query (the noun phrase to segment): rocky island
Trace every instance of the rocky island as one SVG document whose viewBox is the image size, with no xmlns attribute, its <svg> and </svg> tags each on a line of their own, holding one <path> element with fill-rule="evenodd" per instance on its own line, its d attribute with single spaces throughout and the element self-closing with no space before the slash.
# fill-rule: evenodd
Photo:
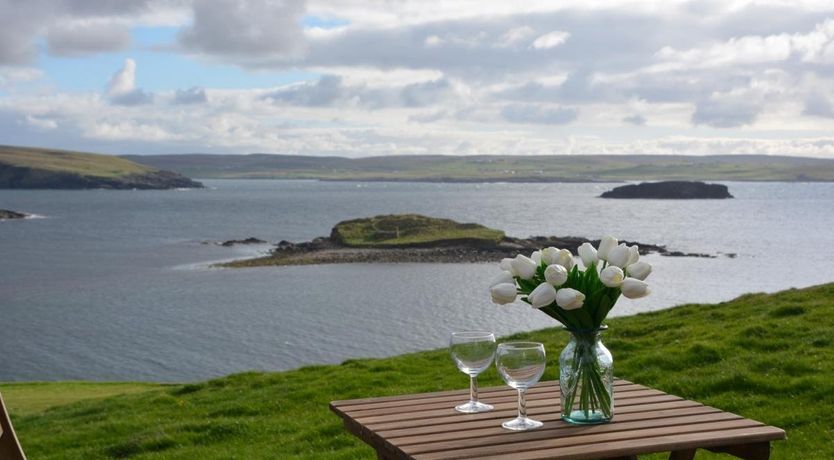
<svg viewBox="0 0 834 460">
<path fill-rule="evenodd" d="M 575 254 L 581 243 L 589 242 L 597 247 L 600 241 L 579 237 L 539 236 L 521 239 L 507 236 L 504 232 L 473 223 L 465 223 L 413 214 L 387 215 L 344 221 L 333 227 L 330 236 L 317 238 L 309 242 L 297 243 L 282 240 L 266 256 L 217 264 L 222 267 L 243 267 L 351 263 L 459 263 L 496 262 L 504 258 L 550 246 L 568 249 Z M 656 253 L 673 256 L 715 257 L 703 254 L 689 254 L 676 251 L 669 251 L 663 246 L 623 241 L 629 245 L 638 244 L 641 254 Z"/>
<path fill-rule="evenodd" d="M 0 189 L 153 189 L 202 188 L 202 184 L 180 174 L 146 166 L 115 156 L 26 147 L 0 146 Z"/>
<path fill-rule="evenodd" d="M 9 210 L 4 209 L 0 209 L 0 220 L 15 219 L 22 219 L 28 217 L 27 214 Z"/>
<path fill-rule="evenodd" d="M 621 186 L 605 192 L 599 197 L 606 198 L 615 198 L 632 199 L 637 198 L 660 199 L 720 199 L 733 198 L 726 185 L 718 184 L 709 184 L 698 181 L 664 181 L 660 182 L 646 182 Z"/>
</svg>

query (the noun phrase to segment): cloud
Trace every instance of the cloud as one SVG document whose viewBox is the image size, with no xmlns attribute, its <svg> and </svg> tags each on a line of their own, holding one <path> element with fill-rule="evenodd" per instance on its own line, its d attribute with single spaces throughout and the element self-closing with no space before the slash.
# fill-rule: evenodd
<svg viewBox="0 0 834 460">
<path fill-rule="evenodd" d="M 653 71 L 666 71 L 684 68 L 689 69 L 700 69 L 733 66 L 741 66 L 778 63 L 794 58 L 801 62 L 829 64 L 834 63 L 834 19 L 825 19 L 808 32 L 791 34 L 785 33 L 766 35 L 751 35 L 731 38 L 724 42 L 684 50 L 680 50 L 667 46 L 660 49 L 656 55 L 662 62 L 649 69 Z"/>
<path fill-rule="evenodd" d="M 694 125 L 706 125 L 717 128 L 733 128 L 752 124 L 763 109 L 761 102 L 744 94 L 722 93 L 717 93 L 704 100 L 698 102 L 691 119 Z"/>
<path fill-rule="evenodd" d="M 161 0 L 133 0 L 129 1 L 113 0 L 0 0 L 0 65 L 27 65 L 33 63 L 37 56 L 37 40 L 44 36 L 47 41 L 47 50 L 61 56 L 86 54 L 121 49 L 125 46 L 126 23 L 141 22 L 154 22 L 150 19 L 161 12 L 167 14 L 171 8 L 182 8 L 173 5 L 177 1 Z"/>
<path fill-rule="evenodd" d="M 504 107 L 501 111 L 501 116 L 506 120 L 512 123 L 543 124 L 555 124 L 557 125 L 570 123 L 578 118 L 578 111 L 576 108 L 556 107 L 551 107 L 534 104 L 511 104 Z"/>
<path fill-rule="evenodd" d="M 141 89 L 136 87 L 135 80 L 136 64 L 134 60 L 128 58 L 121 69 L 112 76 L 108 84 L 106 93 L 112 104 L 130 106 L 152 103 L 153 95 L 145 92 Z"/>
<path fill-rule="evenodd" d="M 31 67 L 11 66 L 6 66 L 0 65 L 0 89 L 7 88 L 19 83 L 23 83 L 33 81 L 39 79 L 43 76 L 43 72 L 39 69 Z"/>
<path fill-rule="evenodd" d="M 537 38 L 531 45 L 533 49 L 549 49 L 560 45 L 566 42 L 570 35 L 568 32 L 560 31 L 553 31 Z"/>
<path fill-rule="evenodd" d="M 402 86 L 370 87 L 364 84 L 346 84 L 340 75 L 324 75 L 316 81 L 290 85 L 267 94 L 264 98 L 274 103 L 297 106 L 316 107 L 354 106 L 375 109 L 394 107 L 425 107 L 445 101 L 454 96 L 454 89 L 451 83 L 445 79 L 430 80 L 412 83 Z"/>
<path fill-rule="evenodd" d="M 807 97 L 802 114 L 805 115 L 829 118 L 834 118 L 834 106 L 829 98 L 825 95 L 818 92 L 814 92 Z"/>
<path fill-rule="evenodd" d="M 304 0 L 195 0 L 193 8 L 193 23 L 180 32 L 179 41 L 185 50 L 229 61 L 243 63 L 266 59 L 287 60 L 298 55 L 304 49 L 304 36 L 300 23 L 306 9 Z"/>
<path fill-rule="evenodd" d="M 128 27 L 124 25 L 98 22 L 87 23 L 65 24 L 59 24 L 49 29 L 46 35 L 48 49 L 50 54 L 58 56 L 74 57 L 97 53 L 110 52 L 126 49 L 130 44 L 131 40 Z"/>
<path fill-rule="evenodd" d="M 298 106 L 319 107 L 330 106 L 350 98 L 347 96 L 347 89 L 343 86 L 341 77 L 337 75 L 323 75 L 319 80 L 313 83 L 307 82 L 280 89 L 265 96 L 267 100 L 278 103 L 284 103 Z"/>
<path fill-rule="evenodd" d="M 813 0 L 671 2 L 659 9 L 655 0 L 532 2 L 465 0 L 453 2 L 388 1 L 383 8 L 362 0 L 134 0 L 0 0 L 0 110 L 13 115 L 14 129 L 66 146 L 124 146 L 142 151 L 266 151 L 314 154 L 499 153 L 520 154 L 585 153 L 764 152 L 819 155 L 834 154 L 834 146 L 819 134 L 834 131 L 834 6 Z M 57 78 L 46 54 L 67 56 L 60 65 L 86 66 L 90 55 L 125 48 L 147 69 L 179 59 L 191 65 L 223 69 L 219 74 L 161 87 L 155 94 L 141 89 L 132 59 L 113 77 L 104 92 L 95 93 L 66 87 L 67 77 Z M 142 28 L 159 23 L 176 28 L 171 46 L 144 54 Z M 302 18 L 331 18 L 338 27 L 322 28 Z M 206 81 L 222 81 L 222 87 L 202 87 Z M 137 35 L 137 43 L 129 43 L 128 30 Z"/>
<path fill-rule="evenodd" d="M 454 91 L 450 82 L 444 79 L 435 80 L 410 84 L 402 88 L 400 94 L 403 105 L 410 107 L 422 107 L 436 104 L 441 102 L 452 96 Z"/>
<path fill-rule="evenodd" d="M 630 115 L 622 118 L 623 122 L 637 126 L 644 126 L 647 120 L 644 116 L 637 114 L 633 114 L 635 115 Z"/>
<path fill-rule="evenodd" d="M 209 102 L 204 88 L 198 87 L 192 87 L 188 89 L 180 89 L 176 90 L 173 102 L 176 104 L 184 105 L 197 104 L 203 104 Z"/>
</svg>

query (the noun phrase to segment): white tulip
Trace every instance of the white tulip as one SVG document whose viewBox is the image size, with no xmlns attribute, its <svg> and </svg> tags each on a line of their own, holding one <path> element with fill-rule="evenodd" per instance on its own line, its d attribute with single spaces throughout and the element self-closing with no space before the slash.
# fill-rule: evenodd
<svg viewBox="0 0 834 460">
<path fill-rule="evenodd" d="M 517 294 L 516 285 L 513 283 L 500 283 L 490 287 L 490 292 L 493 302 L 500 305 L 508 304 L 514 302 L 516 299 Z"/>
<path fill-rule="evenodd" d="M 597 251 L 591 244 L 587 242 L 578 247 L 578 252 L 586 268 L 598 262 L 598 258 Z"/>
<path fill-rule="evenodd" d="M 531 254 L 530 259 L 534 261 L 537 265 L 541 265 L 542 255 L 542 251 L 538 250 L 536 251 L 535 251 Z"/>
<path fill-rule="evenodd" d="M 631 245 L 633 246 L 629 246 L 629 258 L 627 263 L 627 267 L 639 261 L 639 247 L 636 245 Z"/>
<path fill-rule="evenodd" d="M 628 266 L 627 269 L 628 276 L 642 281 L 646 279 L 649 274 L 651 273 L 652 269 L 651 265 L 645 262 L 641 261 Z"/>
<path fill-rule="evenodd" d="M 565 249 L 561 249 L 558 254 L 558 258 L 556 264 L 560 265 L 566 268 L 567 272 L 571 270 L 574 264 L 573 255 L 569 250 Z"/>
<path fill-rule="evenodd" d="M 550 265 L 546 268 L 544 273 L 545 279 L 548 283 L 554 286 L 559 286 L 563 284 L 567 281 L 568 277 L 568 272 L 566 268 L 558 264 L 553 264 L 555 265 Z"/>
<path fill-rule="evenodd" d="M 604 236 L 601 240 L 597 253 L 599 259 L 604 260 L 608 260 L 609 252 L 618 245 L 618 240 L 611 236 Z"/>
<path fill-rule="evenodd" d="M 545 264 L 550 265 L 558 263 L 559 253 L 559 249 L 554 247 L 548 247 L 541 250 L 542 256 L 542 260 Z"/>
<path fill-rule="evenodd" d="M 616 266 L 610 265 L 601 271 L 599 277 L 601 281 L 605 286 L 610 287 L 619 287 L 622 283 L 624 278 L 624 274 L 623 270 Z"/>
<path fill-rule="evenodd" d="M 622 268 L 626 268 L 630 255 L 629 248 L 625 244 L 621 244 L 609 251 L 607 260 L 609 264 Z"/>
<path fill-rule="evenodd" d="M 490 284 L 491 287 L 500 284 L 508 283 L 511 284 L 516 284 L 512 274 L 508 271 L 503 271 L 494 278 Z"/>
<path fill-rule="evenodd" d="M 557 296 L 557 292 L 553 286 L 547 283 L 542 283 L 531 292 L 528 296 L 528 300 L 534 308 L 541 308 L 549 305 L 554 302 Z"/>
<path fill-rule="evenodd" d="M 532 259 L 520 254 L 511 262 L 512 268 L 512 272 L 514 275 L 526 280 L 533 278 L 536 272 L 538 266 Z"/>
<path fill-rule="evenodd" d="M 500 263 L 499 266 L 501 270 L 506 271 L 512 272 L 512 258 L 503 258 Z"/>
<path fill-rule="evenodd" d="M 585 295 L 577 290 L 570 288 L 564 288 L 558 290 L 556 293 L 556 302 L 558 306 L 565 310 L 572 310 L 581 308 L 585 299 Z"/>
<path fill-rule="evenodd" d="M 643 281 L 633 278 L 625 278 L 620 288 L 622 293 L 626 298 L 633 299 L 644 297 L 650 294 L 651 290 L 648 284 Z"/>
</svg>

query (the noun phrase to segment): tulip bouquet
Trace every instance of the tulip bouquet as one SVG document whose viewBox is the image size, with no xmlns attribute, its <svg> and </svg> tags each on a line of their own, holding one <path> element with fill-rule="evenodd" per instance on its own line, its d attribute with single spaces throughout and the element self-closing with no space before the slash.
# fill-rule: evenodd
<svg viewBox="0 0 834 460">
<path fill-rule="evenodd" d="M 520 255 L 500 261 L 501 273 L 491 282 L 490 291 L 494 303 L 501 304 L 513 303 L 518 298 L 555 319 L 573 334 L 573 339 L 560 358 L 563 418 L 578 423 L 599 423 L 592 416 L 607 422 L 613 415 L 612 389 L 613 379 L 613 363 L 607 350 L 598 340 L 598 333 L 605 327 L 601 325 L 621 294 L 630 299 L 644 297 L 651 292 L 645 280 L 652 268 L 648 263 L 640 261 L 638 247 L 619 243 L 617 239 L 607 236 L 601 240 L 598 249 L 586 242 L 577 249 L 584 269 L 574 262 L 574 256 L 569 250 L 550 247 L 535 251 L 530 256 Z M 578 396 L 578 411 L 585 416 L 571 419 Z M 600 361 L 600 355 L 608 355 L 608 364 Z"/>
</svg>

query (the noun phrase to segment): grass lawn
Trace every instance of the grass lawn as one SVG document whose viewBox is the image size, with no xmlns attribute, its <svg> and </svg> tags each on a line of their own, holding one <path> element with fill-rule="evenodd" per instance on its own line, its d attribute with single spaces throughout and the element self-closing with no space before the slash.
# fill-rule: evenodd
<svg viewBox="0 0 834 460">
<path fill-rule="evenodd" d="M 338 459 L 375 458 L 373 452 L 343 430 L 338 418 L 327 409 L 330 400 L 465 388 L 466 377 L 456 371 L 445 349 L 386 358 L 350 360 L 340 365 L 313 366 L 279 373 L 245 373 L 193 384 L 142 387 L 69 383 L 1 385 L 24 448 L 32 459 L 86 459 L 109 458 L 161 459 L 272 459 L 277 458 Z M 801 290 L 791 290 L 769 295 L 753 293 L 725 303 L 710 305 L 687 305 L 664 311 L 610 320 L 605 342 L 613 353 L 618 376 L 786 429 L 788 441 L 774 443 L 774 459 L 834 459 L 834 298 L 834 283 Z M 544 379 L 557 379 L 556 359 L 567 338 L 565 333 L 548 329 L 511 337 L 544 341 L 549 352 L 549 366 Z M 494 368 L 481 375 L 482 386 L 500 384 Z M 700 451 L 696 459 L 726 458 Z M 503 307 L 487 305 L 483 308 L 526 308 L 521 306 Z"/>
<path fill-rule="evenodd" d="M 480 240 L 486 243 L 498 243 L 504 236 L 504 232 L 472 223 L 459 223 L 452 220 L 428 217 L 414 214 L 404 214 L 400 215 L 388 215 L 344 221 L 337 224 L 332 231 L 332 235 L 338 241 L 348 246 L 355 247 L 394 247 L 464 239 L 471 240 Z"/>
</svg>

